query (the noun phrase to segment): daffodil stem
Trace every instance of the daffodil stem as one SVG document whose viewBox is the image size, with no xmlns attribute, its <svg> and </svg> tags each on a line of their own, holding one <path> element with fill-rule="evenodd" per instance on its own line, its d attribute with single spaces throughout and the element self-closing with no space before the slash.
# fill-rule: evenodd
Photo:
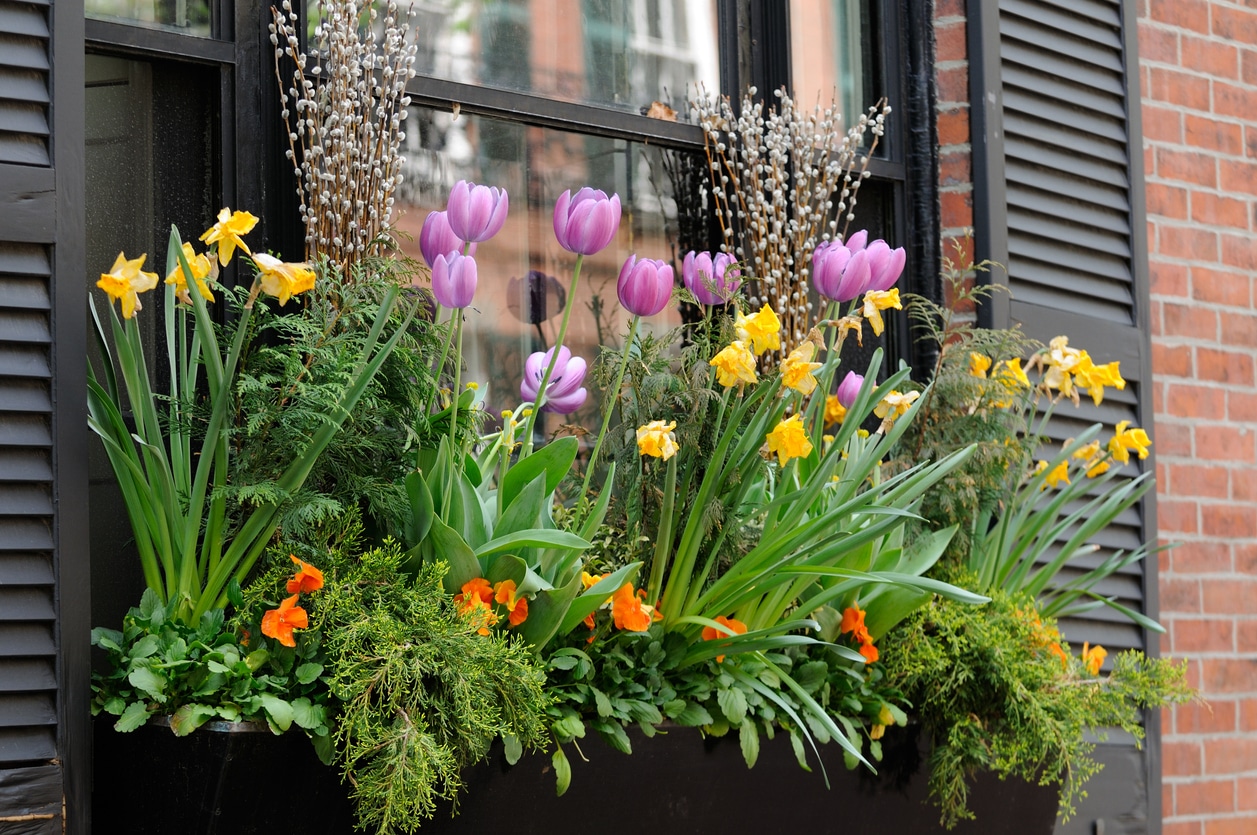
<svg viewBox="0 0 1257 835">
<path fill-rule="evenodd" d="M 668 555 L 672 550 L 674 505 L 676 494 L 676 480 L 678 455 L 674 454 L 668 459 L 660 519 L 651 566 L 651 571 L 647 589 L 646 600 L 657 607 L 662 590 L 662 586 Z"/>
<path fill-rule="evenodd" d="M 532 450 L 535 424 L 545 400 L 546 390 L 557 362 L 560 350 L 563 345 L 570 320 L 571 312 L 574 306 L 584 255 L 580 253 L 576 258 L 563 316 L 557 339 L 552 348 L 551 358 L 543 375 L 527 426 L 521 458 L 530 454 Z"/>
<path fill-rule="evenodd" d="M 622 354 L 621 361 L 613 385 L 605 392 L 603 405 L 604 417 L 587 466 L 580 496 L 587 496 L 597 461 L 619 394 L 641 318 L 639 315 L 634 315 Z"/>
</svg>

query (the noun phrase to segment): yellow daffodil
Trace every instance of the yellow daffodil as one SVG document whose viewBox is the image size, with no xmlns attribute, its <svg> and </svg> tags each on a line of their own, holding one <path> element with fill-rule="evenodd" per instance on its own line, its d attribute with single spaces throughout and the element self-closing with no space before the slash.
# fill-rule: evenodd
<svg viewBox="0 0 1257 835">
<path fill-rule="evenodd" d="M 267 254 L 260 253 L 252 257 L 261 272 L 261 283 L 263 291 L 278 298 L 281 306 L 285 304 L 291 296 L 312 289 L 315 281 L 315 273 L 307 264 L 283 262 Z"/>
<path fill-rule="evenodd" d="M 656 420 L 637 428 L 637 442 L 640 455 L 647 455 L 660 458 L 666 461 L 679 451 L 679 447 L 672 433 L 676 427 L 676 421 L 666 423 L 660 420 Z"/>
<path fill-rule="evenodd" d="M 197 254 L 190 243 L 185 242 L 182 246 L 184 255 L 192 272 L 192 276 L 201 295 L 204 299 L 211 302 L 215 300 L 205 281 L 211 270 L 211 263 L 205 254 Z M 170 272 L 165 280 L 166 284 L 175 286 L 175 295 L 180 302 L 191 305 L 192 301 L 188 291 L 187 277 L 181 266 L 176 264 L 175 269 Z"/>
<path fill-rule="evenodd" d="M 1047 390 L 1059 390 L 1065 396 L 1076 398 L 1072 373 L 1086 355 L 1083 351 L 1068 346 L 1068 338 L 1062 335 L 1052 339 L 1049 344 L 1049 350 L 1043 362 L 1046 368 L 1042 383 Z"/>
<path fill-rule="evenodd" d="M 1085 641 L 1081 656 L 1081 659 L 1085 667 L 1092 676 L 1098 675 L 1104 660 L 1107 655 L 1107 651 L 1101 646 L 1097 644 L 1095 647 L 1091 647 L 1088 642 Z"/>
<path fill-rule="evenodd" d="M 1130 452 L 1135 451 L 1141 459 L 1147 459 L 1151 442 L 1144 430 L 1140 428 L 1127 429 L 1130 421 L 1120 421 L 1115 428 L 1115 434 L 1108 444 L 1108 449 L 1114 459 L 1124 464 L 1130 461 Z"/>
<path fill-rule="evenodd" d="M 858 344 L 862 347 L 862 320 L 857 316 L 846 316 L 837 321 L 839 343 L 845 340 L 849 332 L 853 331 L 856 335 Z"/>
<path fill-rule="evenodd" d="M 767 436 L 767 444 L 770 452 L 778 455 L 780 466 L 784 467 L 792 458 L 806 457 L 812 452 L 813 446 L 803 425 L 801 415 L 795 414 L 779 423 Z"/>
<path fill-rule="evenodd" d="M 818 384 L 813 372 L 821 367 L 822 363 L 811 361 L 816 351 L 816 345 L 809 341 L 804 343 L 792 351 L 783 362 L 781 367 L 782 381 L 785 386 L 795 390 L 806 396 L 811 394 Z"/>
<path fill-rule="evenodd" d="M 1024 390 L 1030 388 L 1030 381 L 1025 371 L 1021 366 L 1021 358 L 1015 358 L 999 362 L 991 375 L 992 379 L 1000 380 L 1006 388 L 1013 392 Z"/>
<path fill-rule="evenodd" d="M 218 215 L 217 222 L 201 236 L 200 240 L 208 245 L 217 244 L 218 261 L 224 268 L 229 262 L 237 246 L 248 254 L 252 253 L 241 237 L 251 231 L 259 220 L 249 212 L 237 211 L 233 213 L 229 208 L 223 208 Z"/>
<path fill-rule="evenodd" d="M 841 424 L 845 419 L 847 410 L 838 399 L 837 395 L 829 395 L 825 402 L 824 421 L 826 425 Z"/>
<path fill-rule="evenodd" d="M 1063 461 L 1053 469 L 1045 476 L 1045 484 L 1039 489 L 1047 489 L 1049 486 L 1053 488 L 1058 488 L 1062 482 L 1067 485 L 1071 484 L 1068 475 L 1068 461 Z M 1035 472 L 1040 473 L 1047 471 L 1049 466 L 1047 461 L 1040 460 L 1037 465 Z"/>
<path fill-rule="evenodd" d="M 158 282 L 157 274 L 140 270 L 146 258 L 146 253 L 135 259 L 128 259 L 120 252 L 109 272 L 101 274 L 96 286 L 105 291 L 112 300 L 120 301 L 124 319 L 131 319 L 134 313 L 143 309 L 137 294 L 152 290 Z"/>
<path fill-rule="evenodd" d="M 988 369 L 990 369 L 992 362 L 991 358 L 976 352 L 970 352 L 969 357 L 969 372 L 971 376 L 982 378 L 986 378 Z"/>
<path fill-rule="evenodd" d="M 780 349 L 780 336 L 781 322 L 772 307 L 765 305 L 759 312 L 748 318 L 738 311 L 736 316 L 735 327 L 739 341 L 748 344 L 757 357 L 767 351 Z"/>
<path fill-rule="evenodd" d="M 915 391 L 903 393 L 893 390 L 886 395 L 882 399 L 874 409 L 874 414 L 878 417 L 892 421 L 904 414 L 919 397 L 920 393 Z"/>
<path fill-rule="evenodd" d="M 1125 388 L 1126 382 L 1120 375 L 1119 362 L 1115 361 L 1102 365 L 1095 365 L 1087 353 L 1083 352 L 1073 370 L 1075 384 L 1079 387 L 1087 390 L 1091 396 L 1095 405 L 1100 405 L 1103 399 L 1105 385 L 1120 390 Z"/>
<path fill-rule="evenodd" d="M 869 291 L 865 293 L 862 311 L 863 316 L 869 321 L 875 335 L 881 336 L 885 326 L 880 312 L 892 308 L 902 310 L 898 287 L 887 291 Z"/>
<path fill-rule="evenodd" d="M 717 369 L 718 383 L 727 388 L 740 383 L 757 383 L 757 377 L 755 363 L 755 357 L 742 341 L 738 340 L 725 347 L 708 363 Z"/>
<path fill-rule="evenodd" d="M 1100 442 L 1096 440 L 1079 448 L 1072 453 L 1072 458 L 1085 461 L 1086 478 L 1094 478 L 1108 471 L 1110 465 L 1107 459 L 1100 453 Z"/>
</svg>

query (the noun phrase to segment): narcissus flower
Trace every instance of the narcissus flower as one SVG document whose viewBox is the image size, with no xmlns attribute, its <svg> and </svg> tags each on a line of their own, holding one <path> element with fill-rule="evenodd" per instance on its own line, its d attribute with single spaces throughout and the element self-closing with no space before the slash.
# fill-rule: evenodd
<svg viewBox="0 0 1257 835">
<path fill-rule="evenodd" d="M 1107 651 L 1101 646 L 1097 644 L 1095 647 L 1091 647 L 1086 641 L 1081 654 L 1081 659 L 1084 666 L 1092 676 L 1098 675 L 1104 660 L 1107 655 Z"/>
<path fill-rule="evenodd" d="M 288 580 L 286 588 L 290 594 L 308 593 L 321 589 L 324 585 L 324 577 L 322 572 L 316 567 L 299 559 L 294 555 L 290 555 L 290 559 L 299 567 L 293 578 Z"/>
<path fill-rule="evenodd" d="M 260 271 L 261 286 L 264 292 L 278 298 L 281 307 L 294 295 L 313 289 L 316 275 L 307 263 L 287 263 L 265 253 L 260 253 L 252 256 Z"/>
<path fill-rule="evenodd" d="M 568 189 L 556 201 L 553 219 L 553 226 L 557 241 L 566 250 L 575 254 L 592 255 L 607 247 L 618 230 L 621 214 L 621 207 L 618 195 L 613 194 L 609 199 L 604 191 L 584 187 L 573 196 Z"/>
<path fill-rule="evenodd" d="M 733 256 L 726 253 L 695 252 L 691 251 L 684 258 L 682 269 L 683 283 L 700 303 L 708 306 L 726 303 L 741 285 L 740 274 Z"/>
<path fill-rule="evenodd" d="M 471 183 L 461 179 L 452 188 L 447 205 L 446 218 L 453 234 L 461 241 L 475 243 L 484 241 L 496 235 L 504 225 L 509 208 L 509 199 L 506 190 Z"/>
<path fill-rule="evenodd" d="M 205 254 L 197 254 L 190 243 L 184 242 L 181 247 L 192 273 L 192 277 L 202 297 L 206 300 L 211 302 L 215 300 L 204 279 L 211 273 L 211 263 Z M 175 267 L 168 275 L 165 280 L 166 284 L 175 286 L 175 294 L 177 299 L 184 304 L 192 304 L 192 300 L 189 294 L 187 277 L 181 265 L 177 263 Z"/>
<path fill-rule="evenodd" d="M 124 319 L 131 319 L 134 313 L 143 309 L 137 294 L 152 290 L 158 282 L 158 275 L 140 270 L 146 258 L 146 253 L 135 259 L 128 259 L 120 252 L 109 272 L 101 274 L 96 286 L 105 291 L 112 300 L 120 301 Z"/>
<path fill-rule="evenodd" d="M 982 378 L 986 378 L 992 363 L 991 357 L 975 352 L 970 352 L 969 357 L 969 372 L 971 376 Z"/>
<path fill-rule="evenodd" d="M 676 429 L 676 421 L 666 423 L 661 420 L 656 420 L 637 428 L 637 442 L 640 455 L 647 455 L 661 458 L 666 461 L 679 451 L 679 447 L 672 432 Z"/>
<path fill-rule="evenodd" d="M 885 395 L 874 409 L 874 413 L 877 417 L 892 421 L 905 414 L 911 406 L 919 397 L 921 393 L 914 391 L 903 393 L 893 390 Z"/>
<path fill-rule="evenodd" d="M 780 349 L 780 336 L 781 322 L 772 307 L 766 305 L 757 313 L 747 318 L 738 310 L 735 322 L 735 328 L 739 340 L 749 346 L 756 356 L 761 355 L 767 351 Z"/>
<path fill-rule="evenodd" d="M 264 635 L 277 640 L 283 645 L 289 647 L 295 647 L 294 629 L 305 629 L 308 625 L 308 615 L 304 609 L 295 605 L 300 595 L 294 594 L 284 600 L 277 609 L 267 611 L 263 616 L 261 623 L 261 630 Z"/>
<path fill-rule="evenodd" d="M 1048 352 L 1042 360 L 1045 369 L 1042 384 L 1047 390 L 1059 390 L 1063 395 L 1077 399 L 1072 375 L 1074 370 L 1084 358 L 1085 352 L 1069 347 L 1068 337 L 1061 335 L 1050 340 Z"/>
<path fill-rule="evenodd" d="M 1045 482 L 1040 489 L 1046 489 L 1049 487 L 1058 488 L 1062 482 L 1067 485 L 1071 484 L 1068 474 L 1068 462 L 1063 460 L 1060 464 L 1050 470 L 1045 477 Z M 1049 465 L 1047 461 L 1042 460 L 1037 463 L 1035 472 L 1040 473 L 1048 471 Z"/>
<path fill-rule="evenodd" d="M 233 212 L 228 208 L 223 208 L 217 216 L 217 222 L 201 236 L 200 240 L 208 245 L 217 244 L 217 255 L 220 265 L 224 267 L 228 264 L 237 246 L 247 254 L 252 254 L 249 248 L 242 240 L 242 236 L 249 233 L 259 220 L 249 212 L 239 211 Z"/>
<path fill-rule="evenodd" d="M 826 425 L 841 424 L 845 419 L 847 413 L 847 409 L 841 402 L 836 394 L 830 395 L 826 398 L 824 415 L 824 421 Z"/>
<path fill-rule="evenodd" d="M 747 632 L 746 624 L 738 620 L 722 616 L 718 616 L 713 620 L 725 627 L 727 631 L 722 631 L 710 626 L 705 626 L 702 631 L 702 637 L 704 641 L 730 637 L 734 634 L 741 635 Z M 718 663 L 722 663 L 725 656 L 721 654 L 716 657 Z"/>
<path fill-rule="evenodd" d="M 811 361 L 816 351 L 816 344 L 808 340 L 792 351 L 783 362 L 781 366 L 782 381 L 784 385 L 799 392 L 804 395 L 810 395 L 818 384 L 813 372 L 821 367 L 822 363 Z"/>
<path fill-rule="evenodd" d="M 742 383 L 755 384 L 757 380 L 755 357 L 742 341 L 738 340 L 723 348 L 708 364 L 716 368 L 718 382 L 726 388 Z"/>
<path fill-rule="evenodd" d="M 1074 383 L 1079 388 L 1086 389 L 1091 396 L 1095 405 L 1101 405 L 1106 385 L 1122 391 L 1127 383 L 1121 376 L 1119 368 L 1120 363 L 1115 361 L 1102 365 L 1096 365 L 1085 351 L 1073 369 Z"/>
<path fill-rule="evenodd" d="M 1145 431 L 1140 428 L 1127 429 L 1130 421 L 1120 421 L 1115 428 L 1115 434 L 1108 444 L 1108 449 L 1112 458 L 1124 464 L 1130 461 L 1130 451 L 1135 451 L 1141 459 L 1146 459 L 1149 453 L 1151 442 Z"/>
<path fill-rule="evenodd" d="M 813 449 L 813 445 L 802 423 L 801 415 L 796 414 L 780 422 L 767 436 L 767 443 L 770 453 L 777 453 L 779 460 L 779 465 L 783 467 L 792 459 L 810 455 Z"/>
<path fill-rule="evenodd" d="M 898 287 L 887 291 L 875 291 L 871 290 L 865 293 L 862 311 L 863 315 L 870 323 L 875 335 L 881 335 L 884 329 L 884 323 L 880 312 L 890 308 L 903 310 L 899 296 Z"/>
<path fill-rule="evenodd" d="M 1078 448 L 1070 456 L 1075 459 L 1085 461 L 1086 478 L 1094 478 L 1108 471 L 1110 466 L 1107 459 L 1100 453 L 1100 442 L 1096 440 Z"/>
</svg>

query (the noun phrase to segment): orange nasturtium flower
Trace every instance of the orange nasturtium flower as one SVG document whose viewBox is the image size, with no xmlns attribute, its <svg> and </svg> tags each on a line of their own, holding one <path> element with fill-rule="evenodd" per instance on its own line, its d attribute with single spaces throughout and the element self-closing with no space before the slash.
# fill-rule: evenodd
<svg viewBox="0 0 1257 835">
<path fill-rule="evenodd" d="M 880 311 L 892 308 L 903 310 L 897 287 L 887 291 L 869 291 L 865 293 L 862 310 L 862 314 L 870 323 L 876 336 L 880 336 L 885 328 Z"/>
<path fill-rule="evenodd" d="M 294 629 L 305 629 L 308 625 L 308 615 L 304 609 L 295 605 L 300 595 L 295 594 L 282 601 L 279 607 L 265 613 L 261 622 L 261 631 L 265 636 L 276 639 L 283 645 L 289 647 L 295 647 L 296 643 L 293 634 Z"/>
<path fill-rule="evenodd" d="M 1092 647 L 1085 641 L 1081 656 L 1081 659 L 1085 667 L 1091 675 L 1098 675 L 1103 662 L 1108 652 L 1100 645 Z"/>
<path fill-rule="evenodd" d="M 456 595 L 453 601 L 458 608 L 460 613 L 477 623 L 477 632 L 482 635 L 489 635 L 489 627 L 496 625 L 498 617 L 492 608 L 494 592 L 486 578 L 476 578 L 462 585 L 460 594 Z"/>
<path fill-rule="evenodd" d="M 704 626 L 701 637 L 704 641 L 730 637 L 733 633 L 739 635 L 747 633 L 747 626 L 741 621 L 723 616 L 716 616 L 715 621 L 725 627 L 728 631 L 722 631 L 710 626 Z M 716 657 L 717 663 L 722 663 L 725 656 L 721 654 Z"/>
<path fill-rule="evenodd" d="M 718 383 L 727 388 L 743 383 L 755 384 L 757 379 L 754 355 L 741 340 L 733 342 L 720 351 L 709 361 L 709 365 L 716 368 Z"/>
<path fill-rule="evenodd" d="M 1054 642 L 1049 644 L 1047 648 L 1056 656 L 1061 663 L 1063 668 L 1068 669 L 1069 663 L 1069 659 L 1059 642 Z"/>
<path fill-rule="evenodd" d="M 202 297 L 206 300 L 211 302 L 216 301 L 205 281 L 211 271 L 211 263 L 205 254 L 197 254 L 190 243 L 185 242 L 182 246 L 183 253 L 192 272 L 192 277 Z M 175 296 L 181 303 L 192 305 L 192 300 L 188 290 L 188 279 L 181 265 L 176 263 L 175 267 L 168 275 L 165 280 L 166 284 L 175 286 Z"/>
<path fill-rule="evenodd" d="M 780 341 L 781 322 L 771 306 L 764 305 L 758 313 L 748 317 L 738 311 L 735 320 L 735 329 L 738 339 L 749 346 L 756 356 L 761 355 L 769 350 L 779 350 L 781 346 Z"/>
<path fill-rule="evenodd" d="M 249 212 L 237 211 L 233 213 L 229 208 L 223 208 L 217 216 L 217 222 L 201 236 L 200 240 L 208 245 L 216 243 L 219 263 L 224 267 L 229 263 L 234 250 L 238 247 L 248 254 L 252 254 L 249 248 L 243 241 L 241 236 L 249 233 L 259 220 Z"/>
<path fill-rule="evenodd" d="M 251 256 L 261 272 L 260 278 L 263 291 L 270 295 L 277 297 L 281 306 L 285 305 L 291 296 L 313 289 L 315 281 L 315 274 L 308 264 L 283 262 L 272 256 L 262 253 Z"/>
<path fill-rule="evenodd" d="M 855 606 L 845 608 L 840 626 L 840 632 L 844 634 L 849 633 L 859 642 L 864 643 L 871 640 L 865 622 L 866 612 Z"/>
<path fill-rule="evenodd" d="M 631 583 L 626 583 L 612 595 L 612 615 L 614 624 L 616 628 L 629 631 L 643 632 L 649 629 L 654 612 L 653 608 L 645 605 L 634 591 Z"/>
<path fill-rule="evenodd" d="M 528 615 L 528 600 L 524 597 L 517 597 L 515 580 L 506 579 L 493 586 L 496 602 L 505 606 L 509 614 L 508 620 L 510 627 L 515 627 L 524 622 Z"/>
<path fill-rule="evenodd" d="M 802 423 L 801 415 L 796 414 L 780 422 L 766 437 L 769 453 L 776 453 L 779 458 L 779 465 L 783 467 L 793 458 L 807 457 L 813 450 L 813 445 Z"/>
<path fill-rule="evenodd" d="M 158 279 L 157 274 L 140 270 L 146 258 L 146 253 L 135 259 L 128 259 L 120 252 L 109 272 L 101 274 L 96 286 L 105 291 L 111 299 L 120 301 L 124 319 L 131 319 L 135 313 L 143 309 L 137 294 L 151 290 L 156 286 Z"/>
<path fill-rule="evenodd" d="M 318 568 L 295 557 L 295 555 L 290 555 L 290 559 L 299 567 L 294 577 L 287 581 L 287 591 L 292 594 L 313 592 L 323 587 L 324 581 L 323 573 Z"/>
</svg>

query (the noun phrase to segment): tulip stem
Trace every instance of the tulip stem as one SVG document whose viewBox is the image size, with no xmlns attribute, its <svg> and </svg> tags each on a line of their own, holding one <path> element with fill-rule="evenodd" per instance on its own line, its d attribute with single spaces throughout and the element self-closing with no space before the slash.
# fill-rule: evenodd
<svg viewBox="0 0 1257 835">
<path fill-rule="evenodd" d="M 461 378 L 461 370 L 463 326 L 462 309 L 452 309 L 452 318 L 457 318 L 456 328 L 458 348 L 455 361 L 454 384 L 451 408 L 449 441 L 450 439 L 451 472 L 450 487 L 445 497 L 445 502 L 449 502 L 449 494 L 453 493 L 458 482 L 463 464 L 463 458 L 461 446 L 457 441 L 457 423 Z M 443 517 L 446 508 L 443 506 Z"/>
<path fill-rule="evenodd" d="M 527 426 L 521 458 L 525 457 L 532 452 L 535 423 L 546 398 L 546 390 L 557 362 L 560 350 L 563 345 L 570 320 L 571 311 L 574 306 L 584 254 L 577 254 L 559 333 L 552 349 L 551 357 L 541 381 Z"/>
<path fill-rule="evenodd" d="M 605 414 L 590 457 L 580 496 L 587 496 L 599 453 L 613 412 L 618 398 L 634 341 L 641 319 L 640 315 L 634 315 L 623 351 L 621 360 L 614 383 L 605 393 L 603 408 Z"/>
</svg>

